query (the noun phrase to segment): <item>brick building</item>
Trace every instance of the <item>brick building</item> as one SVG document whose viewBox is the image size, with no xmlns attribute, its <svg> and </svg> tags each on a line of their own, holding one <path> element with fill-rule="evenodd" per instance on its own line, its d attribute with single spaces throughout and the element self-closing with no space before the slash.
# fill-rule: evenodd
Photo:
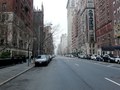
<svg viewBox="0 0 120 90">
<path fill-rule="evenodd" d="M 72 22 L 73 20 L 72 25 L 72 53 L 75 54 L 78 52 L 78 27 L 77 18 L 78 18 L 76 9 L 75 8 L 73 15 L 73 16 L 72 20 L 73 18 Z"/>
<path fill-rule="evenodd" d="M 120 49 L 119 45 L 120 47 L 120 1 L 118 0 L 112 0 L 111 3 L 112 9 L 113 13 L 112 11 L 113 19 L 113 25 L 114 35 L 115 43 L 115 47 L 119 48 L 117 49 L 119 50 L 116 50 L 115 54 L 118 55 L 120 55 L 119 47 Z"/>
<path fill-rule="evenodd" d="M 11 53 L 11 56 L 20 55 L 26 55 L 27 57 L 28 53 L 28 47 L 30 51 L 30 54 L 32 54 L 31 50 L 32 50 L 33 33 L 33 28 L 32 30 L 33 26 L 32 27 L 33 18 L 33 0 L 0 0 L 0 30 L 0 49 L 4 51 L 7 50 Z"/>
<path fill-rule="evenodd" d="M 109 53 L 111 52 L 107 52 L 102 49 L 115 45 L 114 44 L 114 33 L 112 21 L 113 20 L 112 7 L 111 1 L 112 2 L 111 0 L 95 0 L 95 7 L 96 23 L 96 33 L 97 49 L 97 53 L 100 54 Z"/>
</svg>

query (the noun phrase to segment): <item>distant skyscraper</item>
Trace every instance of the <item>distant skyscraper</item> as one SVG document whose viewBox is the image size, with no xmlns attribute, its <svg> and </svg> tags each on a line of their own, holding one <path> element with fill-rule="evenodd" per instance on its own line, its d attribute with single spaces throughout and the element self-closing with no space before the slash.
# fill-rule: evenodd
<svg viewBox="0 0 120 90">
<path fill-rule="evenodd" d="M 67 18 L 68 22 L 67 20 L 68 24 L 68 53 L 72 53 L 72 28 L 73 16 L 73 12 L 75 8 L 75 0 L 68 0 L 67 5 L 66 9 L 67 7 Z"/>
<path fill-rule="evenodd" d="M 58 54 L 63 55 L 67 54 L 67 42 L 66 44 L 67 40 L 67 35 L 66 34 L 62 34 L 60 43 L 58 47 Z"/>
</svg>

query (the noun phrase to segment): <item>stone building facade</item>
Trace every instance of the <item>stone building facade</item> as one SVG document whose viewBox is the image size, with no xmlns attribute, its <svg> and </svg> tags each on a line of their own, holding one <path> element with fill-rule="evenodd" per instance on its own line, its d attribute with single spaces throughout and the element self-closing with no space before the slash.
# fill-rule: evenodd
<svg viewBox="0 0 120 90">
<path fill-rule="evenodd" d="M 77 16 L 77 22 L 78 26 L 77 24 L 78 34 L 78 53 L 80 54 L 89 55 L 96 54 L 96 50 L 95 39 L 95 18 L 94 11 L 95 9 L 94 4 L 94 0 L 77 0 L 76 4 Z"/>
<path fill-rule="evenodd" d="M 68 53 L 72 53 L 72 29 L 73 25 L 72 27 L 73 19 L 74 14 L 72 13 L 74 13 L 75 5 L 75 0 L 68 0 L 67 5 L 66 9 L 67 7 L 67 15 L 68 29 L 68 41 L 67 39 L 68 45 Z"/>
<path fill-rule="evenodd" d="M 114 34 L 115 46 L 118 47 L 120 46 L 120 1 L 118 0 L 113 0 L 111 1 L 110 2 L 112 7 L 112 11 L 113 19 L 112 21 L 113 23 L 112 22 L 113 26 Z M 120 52 L 119 49 L 114 52 L 114 53 L 116 56 L 120 56 Z"/>
<path fill-rule="evenodd" d="M 96 54 L 95 36 L 95 17 L 94 13 L 95 9 L 94 4 L 94 0 L 68 0 L 67 8 L 68 10 L 68 39 L 69 37 L 68 41 L 70 44 L 70 40 L 71 40 L 72 52 L 75 52 L 81 54 L 89 55 Z M 70 34 L 71 36 L 73 38 L 70 38 Z M 69 44 L 68 45 L 69 48 Z"/>
<path fill-rule="evenodd" d="M 73 20 L 72 25 L 72 53 L 75 54 L 78 52 L 78 28 L 77 17 L 78 19 L 77 11 L 78 10 L 74 9 L 73 17 L 72 20 L 73 18 L 72 22 Z"/>
<path fill-rule="evenodd" d="M 33 34 L 33 24 L 32 26 L 33 18 L 33 0 L 0 0 L 0 6 L 1 4 L 0 11 L 0 35 L 1 33 L 0 38 L 0 47 L 1 51 L 6 51 L 6 50 L 10 52 L 11 54 L 11 56 L 20 55 L 28 56 L 28 49 L 29 47 L 29 52 L 31 56 L 32 54 L 32 50 Z"/>
</svg>

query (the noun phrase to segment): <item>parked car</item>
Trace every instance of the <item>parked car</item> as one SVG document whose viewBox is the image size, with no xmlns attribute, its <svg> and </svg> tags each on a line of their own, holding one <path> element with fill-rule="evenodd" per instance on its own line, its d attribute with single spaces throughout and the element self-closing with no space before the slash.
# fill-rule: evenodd
<svg viewBox="0 0 120 90">
<path fill-rule="evenodd" d="M 55 58 L 57 56 L 53 54 L 52 57 L 53 58 Z"/>
<path fill-rule="evenodd" d="M 86 54 L 85 59 L 90 60 L 91 59 L 91 55 L 87 55 Z"/>
<path fill-rule="evenodd" d="M 104 61 L 106 62 L 110 62 L 114 63 L 115 62 L 115 58 L 110 56 L 111 55 L 105 54 L 103 57 Z"/>
<path fill-rule="evenodd" d="M 71 54 L 66 54 L 68 55 L 64 55 L 67 57 L 75 57 Z"/>
<path fill-rule="evenodd" d="M 92 60 L 96 60 L 96 56 L 98 55 L 92 55 L 91 58 Z"/>
<path fill-rule="evenodd" d="M 96 58 L 97 61 L 104 61 L 103 57 L 99 55 L 97 55 Z"/>
<path fill-rule="evenodd" d="M 49 61 L 49 56 L 47 55 L 38 55 L 36 59 L 35 60 L 35 66 L 42 65 L 48 65 Z"/>
<path fill-rule="evenodd" d="M 120 57 L 118 55 L 115 59 L 115 62 L 120 64 Z"/>
<path fill-rule="evenodd" d="M 82 54 L 77 56 L 79 57 L 77 58 L 85 59 L 86 56 Z"/>
</svg>

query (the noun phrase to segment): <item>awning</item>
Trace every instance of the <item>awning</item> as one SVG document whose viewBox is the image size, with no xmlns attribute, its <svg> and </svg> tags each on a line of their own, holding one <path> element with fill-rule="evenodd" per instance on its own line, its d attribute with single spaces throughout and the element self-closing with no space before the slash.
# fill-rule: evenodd
<svg viewBox="0 0 120 90">
<path fill-rule="evenodd" d="M 114 51 L 116 49 L 112 46 L 105 46 L 101 47 L 103 51 Z"/>
<path fill-rule="evenodd" d="M 103 51 L 109 51 L 120 50 L 120 46 L 105 46 L 101 47 Z"/>
<path fill-rule="evenodd" d="M 115 51 L 116 50 L 120 50 L 120 46 L 114 46 Z"/>
</svg>

